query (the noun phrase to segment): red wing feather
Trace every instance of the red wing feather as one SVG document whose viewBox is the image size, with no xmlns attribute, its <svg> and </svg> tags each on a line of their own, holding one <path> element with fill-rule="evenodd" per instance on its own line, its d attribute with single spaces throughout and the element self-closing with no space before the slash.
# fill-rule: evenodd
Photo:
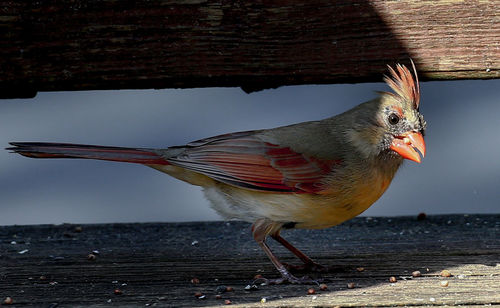
<svg viewBox="0 0 500 308">
<path fill-rule="evenodd" d="M 222 182 L 233 185 L 263 191 L 273 191 L 293 193 L 311 193 L 318 192 L 324 189 L 324 178 L 339 161 L 325 161 L 312 158 L 294 151 L 288 147 L 284 147 L 265 142 L 250 134 L 246 135 L 240 133 L 233 136 L 227 135 L 191 143 L 182 154 L 168 159 L 171 164 L 201 173 Z"/>
</svg>

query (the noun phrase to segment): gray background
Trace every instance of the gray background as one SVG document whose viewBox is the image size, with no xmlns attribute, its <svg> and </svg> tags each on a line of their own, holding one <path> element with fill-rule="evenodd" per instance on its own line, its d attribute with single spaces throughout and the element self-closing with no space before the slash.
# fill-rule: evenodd
<svg viewBox="0 0 500 308">
<path fill-rule="evenodd" d="M 273 127 L 304 121 L 321 119 L 344 111 L 375 96 L 374 90 L 389 90 L 382 82 L 351 85 L 293 86 L 247 94 L 236 88 L 215 88 L 180 90 L 100 91 L 41 93 L 34 99 L 22 100 L 0 100 L 0 147 L 7 147 L 9 141 L 50 141 L 138 147 L 164 147 L 183 144 L 193 140 L 228 132 Z M 405 163 L 385 195 L 362 215 L 415 215 L 421 212 L 429 214 L 456 213 L 499 213 L 500 159 L 500 80 L 479 81 L 427 82 L 421 85 L 422 97 L 421 110 L 429 124 L 426 138 L 427 154 L 421 165 L 412 162 Z M 175 221 L 215 220 L 220 218 L 210 208 L 198 187 L 191 186 L 152 169 L 131 164 L 83 160 L 33 160 L 0 149 L 0 225 L 22 224 Z"/>
</svg>

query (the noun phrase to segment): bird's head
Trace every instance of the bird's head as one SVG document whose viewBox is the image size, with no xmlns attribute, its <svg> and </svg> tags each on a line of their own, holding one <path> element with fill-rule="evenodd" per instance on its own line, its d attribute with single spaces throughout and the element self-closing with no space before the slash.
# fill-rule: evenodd
<svg viewBox="0 0 500 308">
<path fill-rule="evenodd" d="M 380 98 L 361 105 L 356 121 L 358 125 L 355 134 L 350 137 L 358 140 L 353 140 L 366 155 L 380 154 L 407 159 L 420 163 L 421 159 L 420 155 L 425 156 L 425 143 L 423 138 L 426 127 L 426 123 L 419 111 L 420 97 L 419 83 L 414 65 L 412 61 L 414 76 L 406 66 L 397 64 L 395 69 L 389 67 L 390 76 L 385 76 L 384 81 L 392 88 L 393 92 L 380 92 Z"/>
</svg>

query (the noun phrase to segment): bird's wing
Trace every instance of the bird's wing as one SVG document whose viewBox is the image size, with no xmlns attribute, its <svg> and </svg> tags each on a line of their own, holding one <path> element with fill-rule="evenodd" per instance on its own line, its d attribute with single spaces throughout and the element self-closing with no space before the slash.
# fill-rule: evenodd
<svg viewBox="0 0 500 308">
<path fill-rule="evenodd" d="M 296 152 L 289 147 L 273 144 L 259 139 L 254 132 L 241 132 L 243 133 L 228 134 L 196 141 L 185 146 L 181 154 L 166 159 L 171 164 L 201 173 L 221 182 L 240 187 L 261 191 L 270 191 L 288 193 L 315 193 L 324 189 L 325 176 L 331 172 L 334 166 L 340 164 L 340 160 L 322 160 Z"/>
</svg>

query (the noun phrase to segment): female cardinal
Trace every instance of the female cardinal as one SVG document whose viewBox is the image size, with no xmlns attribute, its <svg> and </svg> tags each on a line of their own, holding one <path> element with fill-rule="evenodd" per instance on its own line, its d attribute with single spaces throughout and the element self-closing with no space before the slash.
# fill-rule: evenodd
<svg viewBox="0 0 500 308">
<path fill-rule="evenodd" d="M 359 105 L 341 114 L 322 120 L 269 129 L 232 133 L 199 140 L 183 146 L 175 146 L 163 149 L 147 149 L 52 143 L 13 142 L 8 149 L 25 156 L 37 158 L 79 158 L 140 163 L 158 170 L 184 181 L 202 187 L 205 195 L 217 212 L 227 219 L 237 219 L 252 222 L 253 237 L 265 252 L 282 276 L 277 282 L 306 283 L 312 281 L 306 277 L 300 278 L 293 276 L 271 251 L 266 243 L 266 236 L 270 236 L 292 252 L 310 268 L 321 268 L 315 262 L 280 236 L 280 230 L 284 228 L 327 228 L 341 223 L 362 213 L 384 193 L 404 158 L 420 163 L 420 155 L 425 156 L 424 132 L 426 124 L 419 110 L 420 91 L 415 68 L 412 62 L 415 77 L 404 65 L 397 64 L 396 70 L 389 67 L 390 77 L 383 78 L 395 93 L 381 92 L 378 98 Z"/>
</svg>

